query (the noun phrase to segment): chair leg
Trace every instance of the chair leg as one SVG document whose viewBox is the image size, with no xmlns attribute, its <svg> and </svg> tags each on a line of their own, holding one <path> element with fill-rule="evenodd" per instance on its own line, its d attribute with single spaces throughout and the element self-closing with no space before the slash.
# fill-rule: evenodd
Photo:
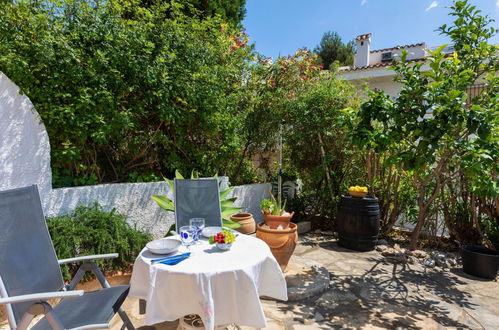
<svg viewBox="0 0 499 330">
<path fill-rule="evenodd" d="M 130 330 L 135 330 L 135 328 L 132 323 L 128 316 L 123 308 L 120 308 L 118 312 L 124 324 L 123 323 L 122 329 L 123 329 L 125 325 L 127 329 Z"/>
</svg>

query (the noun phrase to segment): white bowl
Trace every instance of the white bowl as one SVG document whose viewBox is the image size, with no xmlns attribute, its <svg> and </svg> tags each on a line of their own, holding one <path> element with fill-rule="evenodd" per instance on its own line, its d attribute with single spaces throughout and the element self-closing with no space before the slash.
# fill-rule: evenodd
<svg viewBox="0 0 499 330">
<path fill-rule="evenodd" d="M 230 249 L 232 245 L 232 243 L 216 243 L 217 248 L 224 251 L 230 250 Z"/>
<path fill-rule="evenodd" d="M 213 236 L 220 232 L 222 232 L 222 227 L 205 227 L 202 232 L 202 235 L 207 238 L 208 238 L 211 236 Z"/>
<path fill-rule="evenodd" d="M 181 243 L 179 239 L 171 238 L 164 238 L 149 242 L 146 246 L 149 251 L 155 254 L 169 254 L 177 251 Z"/>
</svg>

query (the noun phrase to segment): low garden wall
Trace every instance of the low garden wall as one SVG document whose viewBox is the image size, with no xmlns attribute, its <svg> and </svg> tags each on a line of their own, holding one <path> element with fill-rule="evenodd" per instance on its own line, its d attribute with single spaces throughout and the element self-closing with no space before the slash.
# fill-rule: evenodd
<svg viewBox="0 0 499 330">
<path fill-rule="evenodd" d="M 153 195 L 160 194 L 173 198 L 169 185 L 162 181 L 161 182 L 104 184 L 100 185 L 76 187 L 53 189 L 51 193 L 51 198 L 43 205 L 46 216 L 55 216 L 67 214 L 73 210 L 79 205 L 88 205 L 95 201 L 108 210 L 115 208 L 118 212 L 126 215 L 129 223 L 138 229 L 148 232 L 156 238 L 164 236 L 168 229 L 174 222 L 174 216 L 172 212 L 165 211 L 149 198 Z M 258 223 L 262 219 L 259 207 L 261 200 L 269 195 L 270 184 L 252 184 L 248 185 L 235 186 L 230 197 L 238 196 L 234 206 L 243 206 L 243 211 L 252 213 Z M 228 177 L 222 177 L 221 189 L 226 189 L 228 185 Z"/>
</svg>

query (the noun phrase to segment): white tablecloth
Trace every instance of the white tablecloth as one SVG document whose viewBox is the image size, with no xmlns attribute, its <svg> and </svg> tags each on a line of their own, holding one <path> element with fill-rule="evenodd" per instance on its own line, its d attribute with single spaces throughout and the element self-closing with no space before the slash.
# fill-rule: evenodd
<svg viewBox="0 0 499 330">
<path fill-rule="evenodd" d="M 151 265 L 150 260 L 161 257 L 153 254 L 144 249 L 135 261 L 131 280 L 130 296 L 147 300 L 145 322 L 149 325 L 165 321 L 172 321 L 189 314 L 200 314 L 207 329 L 214 329 L 216 325 L 221 325 L 233 323 L 258 328 L 266 328 L 266 322 L 259 296 L 267 296 L 282 300 L 287 300 L 287 289 L 285 279 L 278 264 L 265 243 L 259 239 L 249 236 L 240 234 L 229 251 L 221 251 L 204 240 L 196 245 L 190 247 L 191 257 L 174 266 L 163 265 L 158 263 Z M 179 252 L 186 252 L 183 246 Z"/>
</svg>

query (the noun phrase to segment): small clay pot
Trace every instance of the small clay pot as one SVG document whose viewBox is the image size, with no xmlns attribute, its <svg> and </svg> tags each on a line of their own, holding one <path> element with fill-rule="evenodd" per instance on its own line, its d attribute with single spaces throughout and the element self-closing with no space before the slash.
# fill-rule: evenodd
<svg viewBox="0 0 499 330">
<path fill-rule="evenodd" d="M 243 234 L 252 234 L 255 232 L 256 228 L 256 224 L 254 219 L 251 213 L 238 213 L 231 216 L 230 215 L 230 219 L 237 222 L 241 224 L 241 228 L 234 229 Z"/>
<path fill-rule="evenodd" d="M 285 216 L 281 216 L 273 215 L 266 213 L 262 212 L 265 224 L 269 226 L 272 229 L 277 229 L 278 226 L 281 225 L 283 229 L 287 229 L 290 223 L 290 221 L 294 214 L 294 212 L 293 212 L 289 215 Z"/>
<path fill-rule="evenodd" d="M 266 242 L 280 266 L 282 271 L 284 272 L 295 249 L 298 240 L 297 225 L 293 223 L 289 223 L 289 228 L 282 230 L 274 229 L 270 229 L 263 227 L 263 223 L 258 223 L 257 228 L 256 237 Z"/>
</svg>

